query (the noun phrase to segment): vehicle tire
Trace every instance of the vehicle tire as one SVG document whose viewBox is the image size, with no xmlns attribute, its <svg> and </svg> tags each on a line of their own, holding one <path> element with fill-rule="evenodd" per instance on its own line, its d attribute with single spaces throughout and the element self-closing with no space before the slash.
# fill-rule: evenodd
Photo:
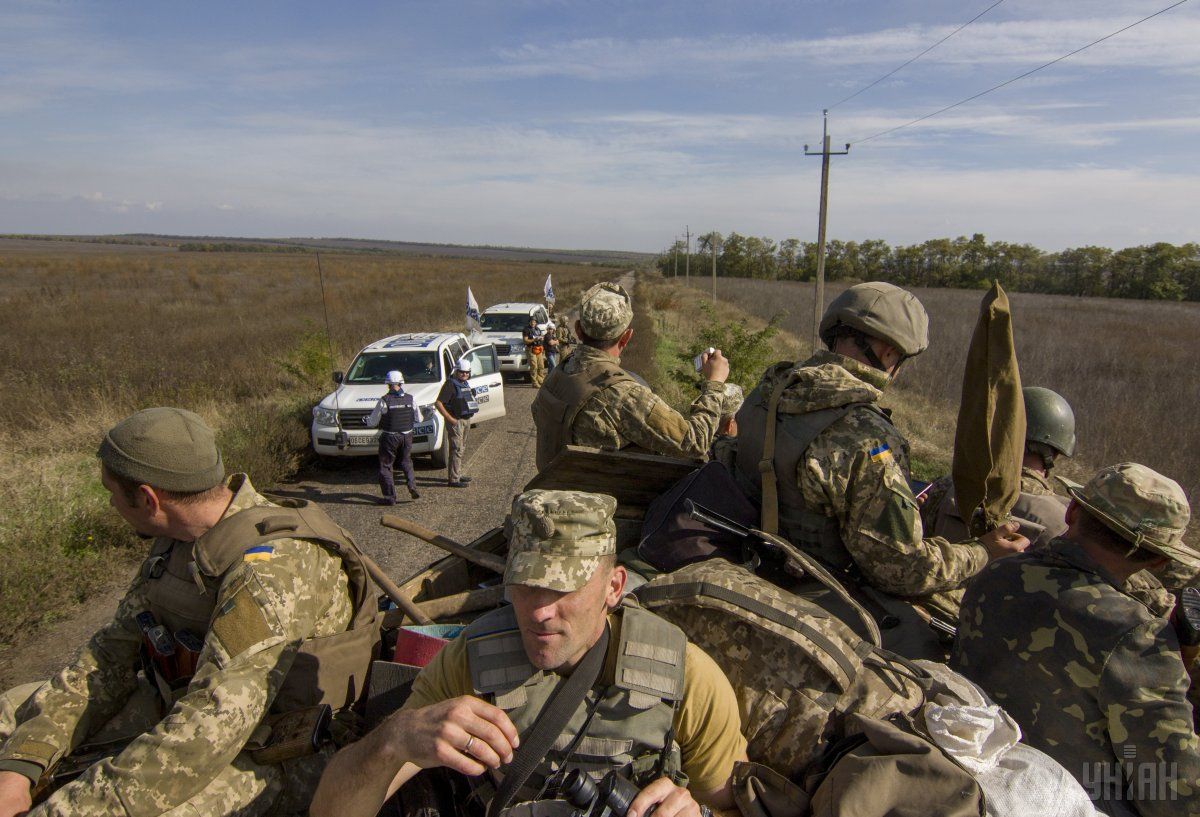
<svg viewBox="0 0 1200 817">
<path fill-rule="evenodd" d="M 431 453 L 431 462 L 434 468 L 444 468 L 448 466 L 449 458 L 449 432 L 447 427 L 443 432 L 443 441 L 441 447 Z"/>
</svg>

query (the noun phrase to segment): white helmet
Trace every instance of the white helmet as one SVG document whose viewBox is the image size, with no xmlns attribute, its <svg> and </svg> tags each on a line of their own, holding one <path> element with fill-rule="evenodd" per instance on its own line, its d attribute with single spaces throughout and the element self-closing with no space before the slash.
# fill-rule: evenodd
<svg viewBox="0 0 1200 817">
<path fill-rule="evenodd" d="M 405 382 L 403 375 L 399 370 L 391 370 L 386 373 L 385 381 L 388 385 L 399 384 L 404 384 Z"/>
<path fill-rule="evenodd" d="M 470 362 L 465 358 L 459 358 L 454 369 L 457 372 L 465 372 L 470 373 L 472 369 Z"/>
</svg>

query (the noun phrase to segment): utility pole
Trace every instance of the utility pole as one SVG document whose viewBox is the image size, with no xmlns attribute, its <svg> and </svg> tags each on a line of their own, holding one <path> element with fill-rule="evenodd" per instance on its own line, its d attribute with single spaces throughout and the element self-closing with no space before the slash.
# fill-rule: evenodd
<svg viewBox="0 0 1200 817">
<path fill-rule="evenodd" d="M 677 235 L 673 240 L 673 246 L 672 250 L 673 258 L 673 278 L 677 278 L 677 273 L 678 241 Z"/>
<path fill-rule="evenodd" d="M 712 302 L 715 307 L 717 295 L 716 291 L 717 287 L 717 233 L 715 230 L 710 233 L 709 244 L 712 257 Z"/>
<path fill-rule="evenodd" d="M 851 145 L 846 142 L 844 151 L 830 152 L 830 138 L 828 134 L 827 110 L 823 110 L 823 149 L 819 152 L 810 152 L 807 143 L 804 147 L 806 156 L 822 156 L 822 168 L 819 219 L 818 246 L 818 256 L 814 300 L 814 315 L 812 341 L 814 351 L 820 348 L 819 327 L 824 307 L 824 276 L 830 159 L 831 155 L 847 155 Z"/>
<path fill-rule="evenodd" d="M 690 226 L 685 226 L 686 233 L 685 256 L 685 283 L 690 283 Z"/>
</svg>

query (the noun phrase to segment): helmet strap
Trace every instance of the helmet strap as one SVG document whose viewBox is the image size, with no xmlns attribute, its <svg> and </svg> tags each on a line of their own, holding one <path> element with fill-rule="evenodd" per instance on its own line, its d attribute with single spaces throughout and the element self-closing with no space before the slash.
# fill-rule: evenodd
<svg viewBox="0 0 1200 817">
<path fill-rule="evenodd" d="M 870 341 L 865 335 L 855 332 L 851 336 L 856 347 L 867 359 L 871 366 L 887 373 L 887 368 L 871 346 Z"/>
</svg>

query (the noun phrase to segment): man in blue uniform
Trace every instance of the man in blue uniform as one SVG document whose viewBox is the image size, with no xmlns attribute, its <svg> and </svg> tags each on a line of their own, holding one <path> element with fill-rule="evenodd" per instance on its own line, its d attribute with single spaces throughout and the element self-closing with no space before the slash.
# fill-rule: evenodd
<svg viewBox="0 0 1200 817">
<path fill-rule="evenodd" d="M 385 374 L 388 392 L 380 398 L 370 415 L 363 420 L 368 427 L 379 427 L 383 430 L 379 440 L 379 477 L 382 494 L 382 505 L 396 505 L 394 465 L 398 455 L 411 499 L 419 499 L 419 493 L 416 488 L 411 455 L 412 451 L 413 430 L 417 415 L 413 396 L 404 392 L 404 379 L 401 371 L 393 370 Z"/>
<path fill-rule="evenodd" d="M 446 422 L 446 432 L 449 436 L 450 448 L 448 463 L 448 487 L 459 488 L 465 487 L 471 478 L 461 474 L 466 435 L 470 418 L 479 410 L 472 389 L 468 382 L 471 372 L 470 363 L 465 359 L 459 359 L 451 376 L 444 384 L 438 395 L 435 405 L 437 410 Z"/>
</svg>

